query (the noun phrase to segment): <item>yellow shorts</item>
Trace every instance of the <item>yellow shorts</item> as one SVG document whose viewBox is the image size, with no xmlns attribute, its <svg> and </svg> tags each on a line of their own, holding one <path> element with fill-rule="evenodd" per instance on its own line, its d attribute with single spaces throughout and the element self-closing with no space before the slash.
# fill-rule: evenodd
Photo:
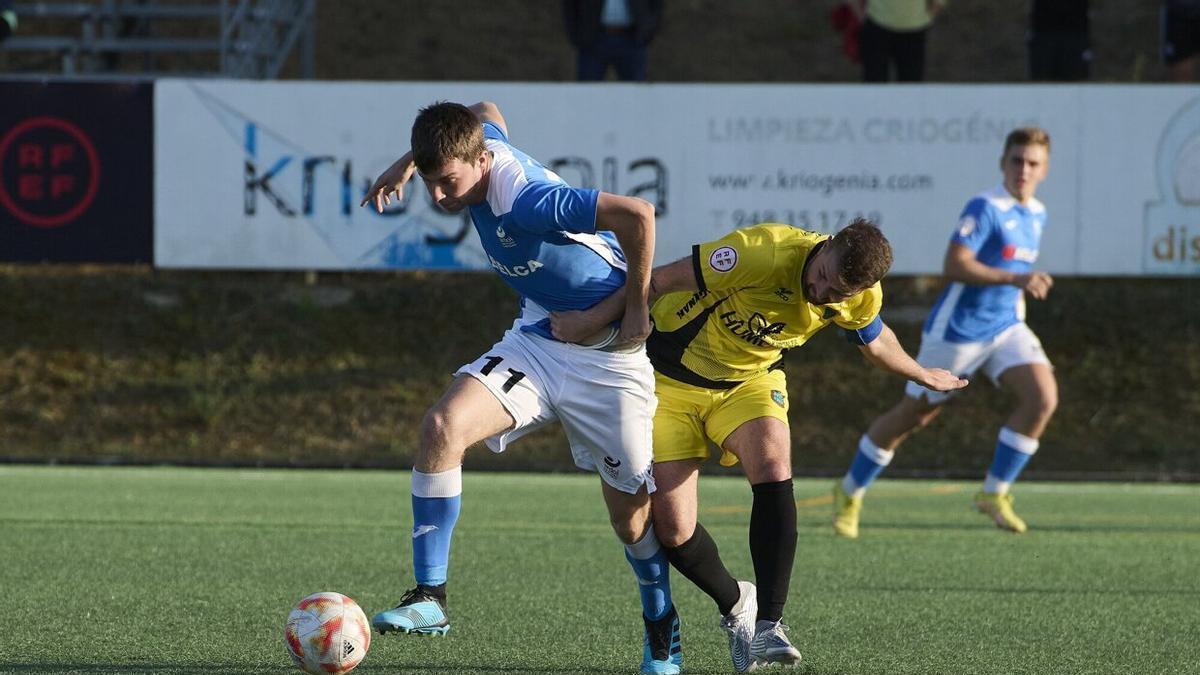
<svg viewBox="0 0 1200 675">
<path fill-rule="evenodd" d="M 788 424 L 788 404 L 785 374 L 782 370 L 774 370 L 727 390 L 712 389 L 688 385 L 655 372 L 658 406 L 655 414 L 653 431 L 654 461 L 661 462 L 694 458 L 705 460 L 710 456 L 710 440 L 718 447 L 722 446 L 727 437 L 743 423 L 762 417 L 771 417 Z M 722 450 L 720 461 L 721 466 L 734 466 L 739 460 L 732 453 Z"/>
</svg>

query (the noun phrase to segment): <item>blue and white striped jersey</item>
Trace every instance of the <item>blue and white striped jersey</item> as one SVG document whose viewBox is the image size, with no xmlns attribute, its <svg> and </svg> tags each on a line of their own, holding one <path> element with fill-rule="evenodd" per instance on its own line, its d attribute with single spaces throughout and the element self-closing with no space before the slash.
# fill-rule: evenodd
<svg viewBox="0 0 1200 675">
<path fill-rule="evenodd" d="M 1045 206 L 1035 198 L 1025 205 L 1021 204 L 1001 185 L 972 198 L 964 208 L 951 242 L 963 245 L 975 252 L 977 260 L 989 266 L 1017 273 L 1029 273 L 1038 256 L 1040 240 L 1046 219 Z M 1009 285 L 974 285 L 951 281 L 939 296 L 924 325 L 924 333 L 934 339 L 957 343 L 986 341 L 1010 326 L 1024 320 L 1024 298 L 1022 289 Z"/>
<path fill-rule="evenodd" d="M 507 137 L 499 127 L 489 122 L 484 124 L 485 145 L 494 155 L 486 202 L 470 207 L 470 213 L 484 250 L 495 272 L 522 296 L 521 329 L 552 339 L 547 311 L 587 309 L 625 284 L 627 260 L 612 232 L 596 230 L 597 190 L 570 187 L 557 175 L 509 143 Z"/>
</svg>

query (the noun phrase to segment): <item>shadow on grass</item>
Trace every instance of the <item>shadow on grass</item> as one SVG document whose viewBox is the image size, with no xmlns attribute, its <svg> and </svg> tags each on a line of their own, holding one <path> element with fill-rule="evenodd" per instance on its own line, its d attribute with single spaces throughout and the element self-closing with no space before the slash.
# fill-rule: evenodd
<svg viewBox="0 0 1200 675">
<path fill-rule="evenodd" d="M 1117 596 L 1177 596 L 1200 597 L 1200 589 L 1181 589 L 1177 587 L 1157 589 L 1149 588 L 1084 588 L 1038 587 L 1015 588 L 1007 587 L 935 586 L 873 586 L 865 585 L 841 590 L 847 592 L 852 590 L 873 593 L 961 593 L 984 594 L 1021 595 L 1087 595 L 1091 594 Z"/>
<path fill-rule="evenodd" d="M 1142 525 L 1102 524 L 1040 524 L 1035 520 L 1030 523 L 1030 533 L 1094 533 L 1098 534 L 1113 533 L 1129 534 L 1134 533 L 1176 533 L 1200 535 L 1200 521 L 1195 525 L 1173 524 Z M 959 530 L 966 531 L 984 529 L 997 529 L 981 515 L 977 523 L 950 523 L 874 522 L 863 522 L 861 526 L 865 532 L 872 529 L 889 530 Z"/>
<path fill-rule="evenodd" d="M 146 664 L 129 665 L 113 664 L 57 663 L 12 663 L 0 662 L 0 673 L 22 673 L 54 675 L 88 675 L 141 673 L 159 675 L 185 675 L 190 673 L 203 674 L 217 673 L 233 675 L 273 675 L 294 675 L 300 671 L 293 666 L 274 666 L 216 663 L 208 665 Z"/>
<path fill-rule="evenodd" d="M 90 675 L 143 673 L 149 675 L 178 675 L 197 674 L 204 675 L 218 673 L 225 675 L 294 675 L 301 671 L 291 666 L 271 666 L 238 664 L 184 665 L 167 664 L 149 665 L 142 664 L 136 665 L 67 663 L 10 663 L 0 662 L 0 673 L 22 673 L 44 675 Z M 559 667 L 543 667 L 488 665 L 462 665 L 426 666 L 401 663 L 375 663 L 365 662 L 354 671 L 360 673 L 383 672 L 401 672 L 411 675 L 422 673 L 440 674 L 481 673 L 593 673 L 629 673 L 628 667 L 584 667 L 567 670 Z"/>
</svg>

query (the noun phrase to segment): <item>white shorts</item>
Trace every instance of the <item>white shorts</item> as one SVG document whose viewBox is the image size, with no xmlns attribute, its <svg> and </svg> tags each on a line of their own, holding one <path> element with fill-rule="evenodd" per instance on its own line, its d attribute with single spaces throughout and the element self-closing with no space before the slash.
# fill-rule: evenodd
<svg viewBox="0 0 1200 675">
<path fill-rule="evenodd" d="M 969 378 L 981 369 L 998 387 L 1001 374 L 1011 367 L 1039 363 L 1050 365 L 1039 339 L 1025 323 L 1021 322 L 1009 327 L 990 340 L 982 342 L 958 343 L 932 339 L 924 334 L 916 360 L 925 368 L 943 368 L 961 377 Z M 957 392 L 937 392 L 926 388 L 910 380 L 906 385 L 905 392 L 907 396 L 914 398 L 924 397 L 929 403 L 940 404 Z"/>
<path fill-rule="evenodd" d="M 654 373 L 643 345 L 624 352 L 587 348 L 548 339 L 512 328 L 482 357 L 460 368 L 454 375 L 470 375 L 485 385 L 515 419 L 515 426 L 485 441 L 492 452 L 502 453 L 510 442 L 555 421 L 560 422 L 568 438 L 574 462 L 581 469 L 599 472 L 603 480 L 616 489 L 633 495 L 645 484 L 648 492 L 654 492 L 652 472 L 652 423 L 657 404 L 654 388 Z"/>
</svg>

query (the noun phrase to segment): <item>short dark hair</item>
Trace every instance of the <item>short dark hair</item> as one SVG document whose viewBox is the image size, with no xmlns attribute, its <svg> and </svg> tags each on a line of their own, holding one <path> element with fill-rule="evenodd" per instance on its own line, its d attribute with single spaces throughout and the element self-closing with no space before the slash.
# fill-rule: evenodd
<svg viewBox="0 0 1200 675">
<path fill-rule="evenodd" d="M 418 170 L 425 173 L 440 170 L 449 160 L 456 159 L 471 163 L 486 151 L 482 126 L 477 116 L 468 108 L 462 104 L 444 101 L 438 101 L 420 110 L 413 124 L 411 135 L 411 145 L 414 161 Z"/>
<path fill-rule="evenodd" d="M 864 218 L 856 218 L 846 227 L 834 235 L 829 244 L 839 256 L 838 272 L 842 283 L 850 289 L 860 290 L 871 286 L 882 279 L 890 268 L 893 261 L 892 247 L 878 227 L 871 221 Z"/>
<path fill-rule="evenodd" d="M 1008 151 L 1014 146 L 1043 145 L 1049 154 L 1051 143 L 1049 133 L 1039 127 L 1021 127 L 1013 130 L 1007 135 L 1002 156 L 1007 156 Z"/>
</svg>

